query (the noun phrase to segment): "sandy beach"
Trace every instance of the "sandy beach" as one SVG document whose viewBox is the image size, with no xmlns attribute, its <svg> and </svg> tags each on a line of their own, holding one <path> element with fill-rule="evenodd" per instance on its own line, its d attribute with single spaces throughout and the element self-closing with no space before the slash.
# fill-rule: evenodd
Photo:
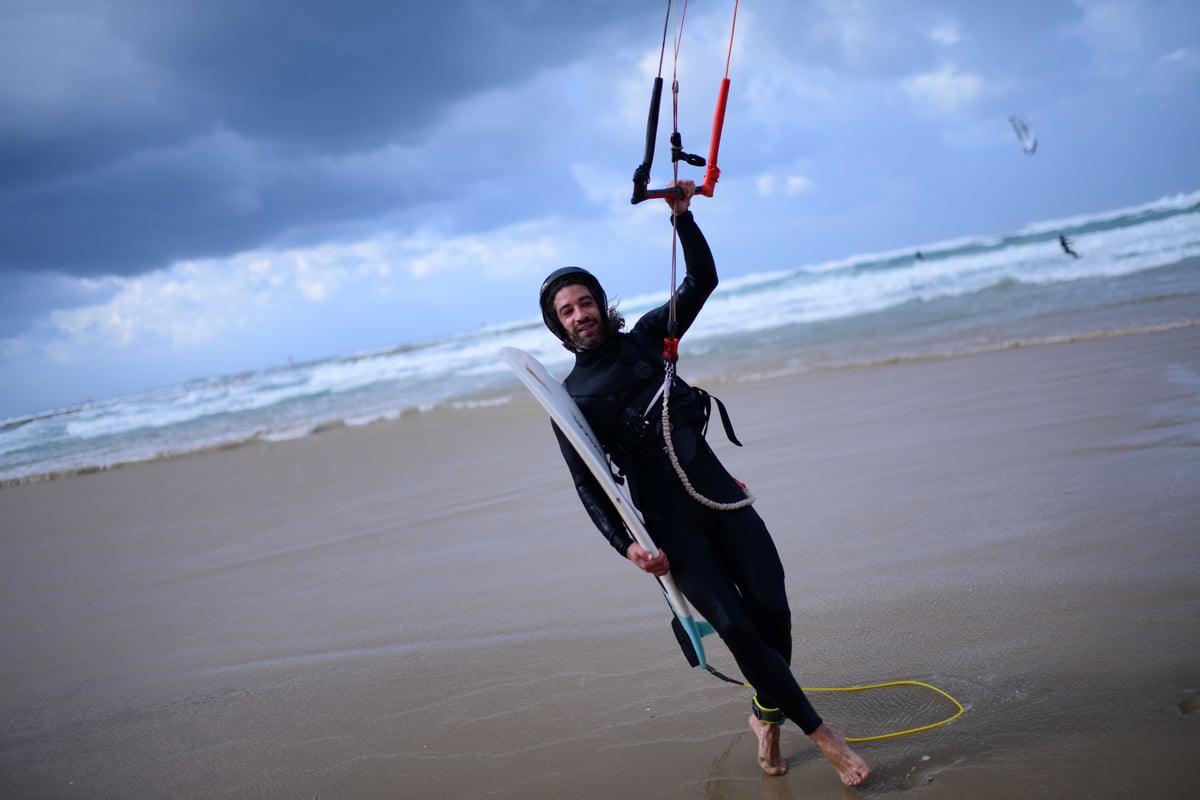
<svg viewBox="0 0 1200 800">
<path fill-rule="evenodd" d="M 1200 713 L 1200 326 L 708 386 L 729 406 L 743 450 L 711 436 L 733 472 L 751 485 L 787 568 L 802 685 L 843 686 L 906 679 L 929 682 L 955 695 L 967 711 L 936 730 L 860 745 L 874 775 L 861 789 L 845 789 L 797 727 L 784 730 L 787 777 L 763 777 L 746 722 L 750 693 L 688 668 L 669 630 L 669 613 L 651 580 L 613 554 L 588 521 L 571 487 L 544 415 L 529 399 L 469 411 L 440 411 L 360 428 L 335 428 L 299 441 L 252 445 L 0 490 L 0 687 L 0 796 L 15 798 L 740 798 L 920 796 L 929 798 L 1194 797 Z M 918 725 L 951 711 L 917 690 L 813 696 L 828 721 L 853 737 Z M 719 669 L 735 668 L 716 642 L 709 656 Z"/>
</svg>

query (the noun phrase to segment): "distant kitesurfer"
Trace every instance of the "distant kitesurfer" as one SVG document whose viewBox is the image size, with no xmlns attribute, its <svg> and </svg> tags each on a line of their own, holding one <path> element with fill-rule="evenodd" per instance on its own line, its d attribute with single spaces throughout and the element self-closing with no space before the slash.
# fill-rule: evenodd
<svg viewBox="0 0 1200 800">
<path fill-rule="evenodd" d="M 914 255 L 915 260 L 924 260 L 924 256 L 922 252 L 920 250 L 916 251 L 915 256 Z"/>
<path fill-rule="evenodd" d="M 1059 235 L 1059 241 L 1060 245 L 1065 254 L 1067 254 L 1075 258 L 1079 258 L 1079 255 L 1072 249 L 1070 240 L 1064 235 Z"/>
<path fill-rule="evenodd" d="M 788 766 L 780 751 L 780 726 L 789 717 L 814 741 L 847 785 L 858 785 L 868 777 L 868 764 L 848 746 L 843 735 L 822 721 L 791 672 L 791 616 L 780 558 L 767 527 L 751 505 L 732 510 L 709 508 L 686 490 L 665 449 L 661 402 L 655 396 L 665 380 L 664 339 L 668 335 L 669 303 L 645 314 L 629 332 L 623 332 L 624 320 L 592 273 L 578 267 L 564 267 L 549 275 L 541 287 L 540 302 L 545 324 L 575 356 L 575 366 L 564 382 L 610 457 L 628 480 L 631 493 L 660 552 L 654 557 L 631 537 L 612 503 L 563 434 L 555 429 L 578 493 L 589 516 L 616 551 L 645 571 L 660 577 L 670 571 L 687 599 L 724 640 L 749 684 L 756 688 L 749 723 L 758 740 L 758 763 L 768 775 L 784 775 Z M 736 442 L 722 403 L 677 378 L 671 386 L 668 405 L 674 455 L 695 489 L 715 503 L 733 505 L 746 498 L 744 487 L 727 472 L 703 438 L 711 408 L 716 405 L 728 436 Z M 686 275 L 675 292 L 676 338 L 684 335 L 719 282 L 712 253 L 689 208 L 696 184 L 680 181 L 681 197 L 667 198 L 686 262 Z"/>
</svg>

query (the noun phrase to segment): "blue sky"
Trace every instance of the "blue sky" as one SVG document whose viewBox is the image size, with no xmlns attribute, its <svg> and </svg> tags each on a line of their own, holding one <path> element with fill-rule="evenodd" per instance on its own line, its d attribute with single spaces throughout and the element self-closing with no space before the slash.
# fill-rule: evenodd
<svg viewBox="0 0 1200 800">
<path fill-rule="evenodd" d="M 455 3 L 113 0 L 0 0 L 0 418 L 212 376 L 414 342 L 491 323 L 536 317 L 536 289 L 543 275 L 566 263 L 584 264 L 602 276 L 611 297 L 666 290 L 669 279 L 670 233 L 663 203 L 629 204 L 630 175 L 642 156 L 649 91 L 657 66 L 666 3 L 646 0 L 460 0 Z M 730 73 L 732 85 L 716 196 L 694 204 L 726 277 L 1022 227 L 1027 223 L 1127 207 L 1200 189 L 1200 9 L 1193 0 L 1034 0 L 999 3 L 872 0 L 748 0 L 741 4 Z M 668 49 L 666 79 L 677 69 L 684 148 L 704 154 L 728 44 L 732 0 L 690 0 L 677 68 Z M 1024 156 L 1006 120 L 1011 113 L 1024 116 L 1039 134 L 1037 154 Z M 666 143 L 672 115 L 665 101 L 653 185 L 671 178 Z"/>
</svg>

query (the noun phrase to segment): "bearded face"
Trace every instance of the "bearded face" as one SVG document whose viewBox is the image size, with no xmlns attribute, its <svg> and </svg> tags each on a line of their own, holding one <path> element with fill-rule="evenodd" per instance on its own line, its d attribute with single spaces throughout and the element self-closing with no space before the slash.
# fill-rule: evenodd
<svg viewBox="0 0 1200 800">
<path fill-rule="evenodd" d="M 557 318 L 573 344 L 578 349 L 590 349 L 599 346 L 604 338 L 604 318 L 607 311 L 599 306 L 589 288 L 582 284 L 570 284 L 559 290 L 554 297 L 554 308 Z"/>
</svg>

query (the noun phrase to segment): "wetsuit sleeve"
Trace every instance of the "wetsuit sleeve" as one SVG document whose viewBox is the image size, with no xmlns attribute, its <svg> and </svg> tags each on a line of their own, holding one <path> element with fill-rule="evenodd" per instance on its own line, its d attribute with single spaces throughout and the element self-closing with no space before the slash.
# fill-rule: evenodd
<svg viewBox="0 0 1200 800">
<path fill-rule="evenodd" d="M 683 252 L 686 268 L 686 274 L 676 291 L 675 297 L 677 329 L 676 336 L 681 338 L 697 317 L 706 300 L 717 287 L 718 279 L 714 259 L 708 244 L 694 219 L 692 212 L 688 211 L 674 218 L 674 223 Z M 644 342 L 652 342 L 657 346 L 668 333 L 669 304 L 664 304 L 642 316 L 630 333 Z"/>
<path fill-rule="evenodd" d="M 686 275 L 677 291 L 675 300 L 678 334 L 681 338 L 697 317 L 704 303 L 718 285 L 718 278 L 714 259 L 710 248 L 690 210 L 675 218 L 675 226 L 683 252 L 686 266 Z"/>
<path fill-rule="evenodd" d="M 553 428 L 576 489 L 584 508 L 593 522 L 610 544 L 622 557 L 626 557 L 626 553 L 633 539 L 626 529 L 619 513 L 598 482 L 576 451 L 557 426 L 552 423 Z"/>
</svg>

